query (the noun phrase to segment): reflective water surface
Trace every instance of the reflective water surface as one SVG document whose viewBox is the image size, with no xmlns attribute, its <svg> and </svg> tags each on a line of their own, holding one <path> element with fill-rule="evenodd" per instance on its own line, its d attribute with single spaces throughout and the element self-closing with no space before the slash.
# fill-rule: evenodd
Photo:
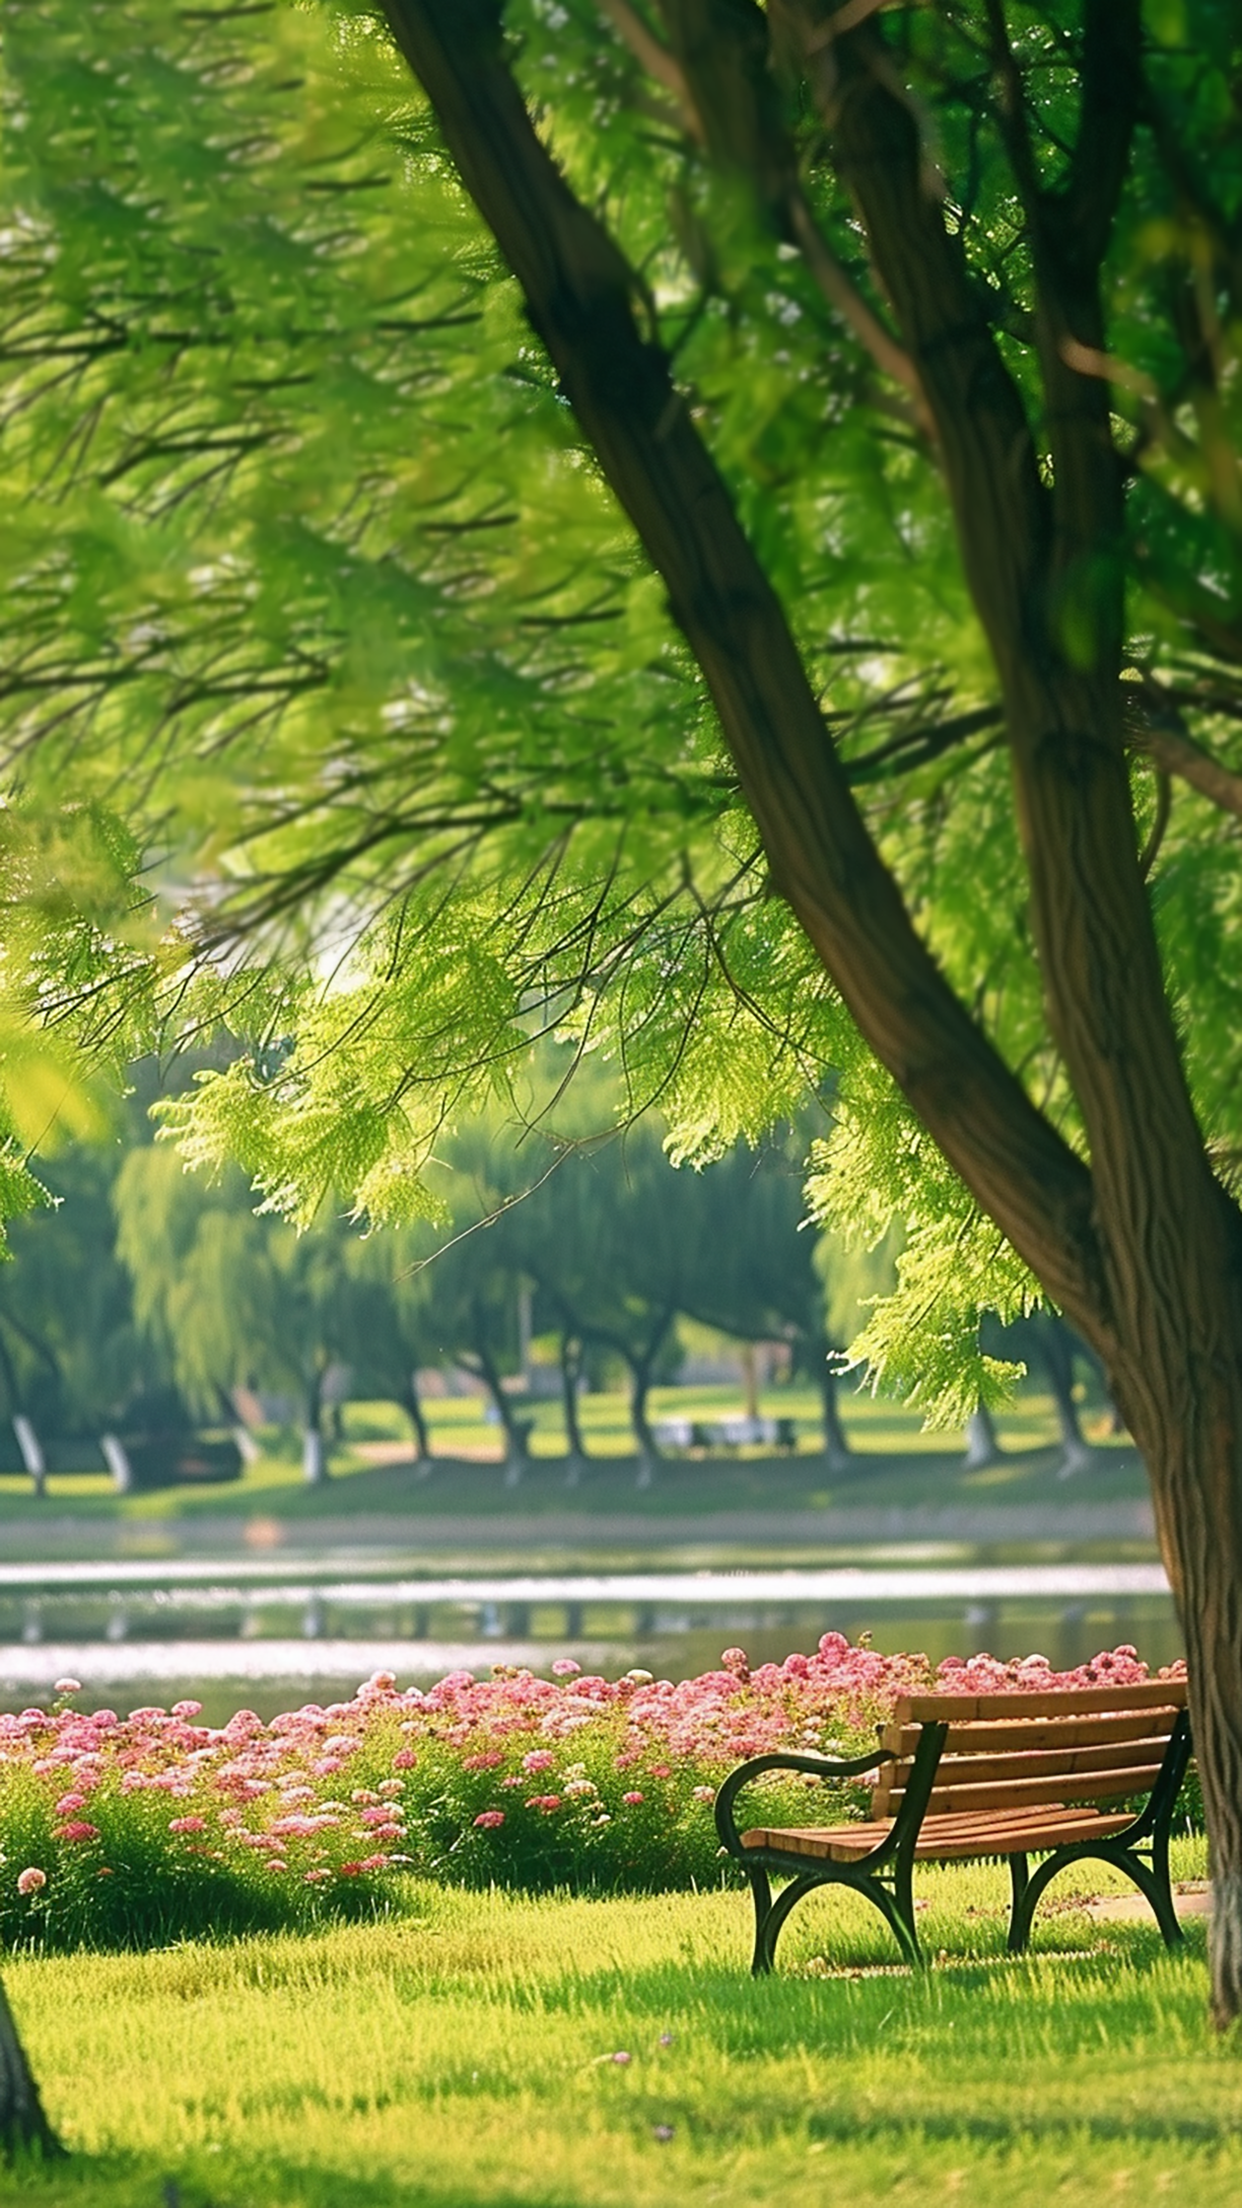
<svg viewBox="0 0 1242 2208">
<path fill-rule="evenodd" d="M 1107 1647 L 1130 1641 L 1155 1666 L 1181 1654 L 1180 1636 L 1162 1569 L 1155 1563 L 974 1564 L 946 1545 L 923 1544 L 873 1562 L 808 1569 L 751 1571 L 491 1572 L 454 1577 L 357 1571 L 354 1559 L 141 1561 L 54 1565 L 0 1565 L 0 1701 L 12 1707 L 46 1700 L 59 1676 L 81 1680 L 83 1706 L 170 1700 L 194 1692 L 214 1719 L 244 1702 L 266 1716 L 296 1700 L 338 1700 L 376 1668 L 392 1668 L 403 1682 L 424 1683 L 448 1670 L 517 1662 L 541 1671 L 565 1652 L 611 1676 L 637 1664 L 674 1679 L 711 1667 L 726 1644 L 740 1642 L 756 1661 L 780 1658 L 830 1629 L 870 1637 L 883 1650 L 923 1648 L 933 1660 L 986 1648 L 1002 1658 L 1037 1650 L 1064 1669 Z"/>
</svg>

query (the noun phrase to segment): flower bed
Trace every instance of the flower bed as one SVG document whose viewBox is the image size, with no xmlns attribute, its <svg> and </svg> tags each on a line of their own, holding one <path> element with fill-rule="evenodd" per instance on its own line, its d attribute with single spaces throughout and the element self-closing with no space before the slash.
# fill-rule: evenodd
<svg viewBox="0 0 1242 2208">
<path fill-rule="evenodd" d="M 266 1723 L 242 1709 L 221 1729 L 199 1725 L 197 1703 L 85 1715 L 73 1707 L 76 1682 L 59 1681 L 54 1709 L 0 1717 L 0 1939 L 7 1945 L 148 1945 L 195 1933 L 268 1929 L 384 1907 L 396 1873 L 533 1890 L 638 1891 L 714 1883 L 722 1873 L 711 1810 L 715 1786 L 740 1759 L 779 1746 L 859 1754 L 901 1694 L 934 1686 L 963 1693 L 1140 1680 L 1149 1674 L 1130 1646 L 1103 1653 L 1073 1672 L 1056 1673 L 1038 1655 L 1005 1665 L 986 1655 L 931 1666 L 922 1654 L 887 1656 L 827 1633 L 815 1653 L 751 1669 L 742 1650 L 726 1650 L 719 1669 L 678 1685 L 635 1671 L 612 1683 L 560 1660 L 551 1680 L 499 1665 L 488 1680 L 455 1671 L 425 1694 L 379 1672 L 348 1704 L 307 1706 Z M 806 1780 L 786 1779 L 755 1791 L 760 1822 L 806 1811 Z M 864 1813 L 868 1789 L 858 1785 L 816 1789 L 816 1821 Z"/>
</svg>

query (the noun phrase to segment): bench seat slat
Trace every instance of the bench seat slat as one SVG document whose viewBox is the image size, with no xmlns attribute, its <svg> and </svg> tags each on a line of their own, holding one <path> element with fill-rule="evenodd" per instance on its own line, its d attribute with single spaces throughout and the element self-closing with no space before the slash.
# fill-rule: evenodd
<svg viewBox="0 0 1242 2208">
<path fill-rule="evenodd" d="M 1041 1805 L 1054 1805 L 1137 1795 L 1149 1792 L 1160 1772 L 1158 1762 L 1112 1770 L 1054 1775 L 1044 1778 L 989 1782 L 963 1782 L 943 1787 L 935 1785 L 928 1804 L 930 1814 L 1013 1809 L 1019 1811 Z M 904 1797 L 904 1788 L 891 1790 L 885 1812 L 895 1814 Z"/>
<path fill-rule="evenodd" d="M 1170 1704 L 1133 1713 L 1097 1713 L 1076 1718 L 1016 1719 L 950 1725 L 943 1755 L 1048 1751 L 1151 1738 L 1168 1738 L 1180 1709 Z M 904 1759 L 914 1756 L 922 1734 L 919 1724 L 888 1724 L 880 1735 L 883 1748 Z"/>
<path fill-rule="evenodd" d="M 915 1852 L 917 1860 L 939 1860 L 1047 1851 L 1073 1840 L 1101 1838 L 1116 1833 L 1132 1822 L 1128 1814 L 1104 1814 L 1066 1807 L 1063 1811 L 1037 1810 L 1010 1815 L 932 1815 L 924 1818 Z M 742 1847 L 772 1849 L 787 1855 L 850 1862 L 870 1854 L 890 1832 L 891 1820 L 876 1823 L 847 1825 L 829 1828 L 755 1828 L 741 1834 Z"/>
<path fill-rule="evenodd" d="M 895 1705 L 891 1720 L 897 1724 L 932 1722 L 960 1723 L 1006 1717 L 1052 1717 L 1094 1711 L 1128 1711 L 1161 1706 L 1186 1707 L 1186 1681 L 1178 1679 L 1165 1679 L 1129 1685 L 1047 1690 L 1043 1693 L 1016 1690 L 976 1696 L 936 1693 L 904 1697 Z"/>
</svg>

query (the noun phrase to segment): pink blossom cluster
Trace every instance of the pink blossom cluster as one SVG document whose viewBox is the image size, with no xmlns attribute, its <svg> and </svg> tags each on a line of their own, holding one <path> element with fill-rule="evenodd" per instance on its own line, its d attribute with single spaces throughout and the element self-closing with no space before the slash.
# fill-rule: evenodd
<svg viewBox="0 0 1242 2208">
<path fill-rule="evenodd" d="M 453 1671 L 428 1690 L 399 1690 L 393 1673 L 379 1672 L 346 1704 L 309 1704 L 266 1722 L 242 1709 L 220 1728 L 200 1724 L 200 1704 L 80 1713 L 67 1690 L 53 1709 L 0 1715 L 0 1908 L 15 1892 L 28 1912 L 55 1908 L 59 1880 L 110 1877 L 140 1827 L 146 1863 L 154 1840 L 173 1881 L 202 1872 L 323 1895 L 406 1866 L 435 1876 L 563 1880 L 584 1864 L 602 1879 L 676 1883 L 715 1861 L 709 1805 L 722 1775 L 740 1760 L 780 1747 L 852 1754 L 868 1744 L 900 1695 L 934 1688 L 966 1694 L 1144 1680 L 1148 1669 L 1129 1645 L 1101 1654 L 1071 1672 L 1055 1672 L 1041 1655 L 1005 1663 L 984 1654 L 932 1666 L 923 1654 L 886 1655 L 828 1632 L 813 1652 L 751 1667 L 742 1649 L 725 1650 L 718 1668 L 677 1683 L 636 1670 L 613 1682 L 559 1659 L 553 1679 L 498 1664 L 487 1679 Z"/>
</svg>

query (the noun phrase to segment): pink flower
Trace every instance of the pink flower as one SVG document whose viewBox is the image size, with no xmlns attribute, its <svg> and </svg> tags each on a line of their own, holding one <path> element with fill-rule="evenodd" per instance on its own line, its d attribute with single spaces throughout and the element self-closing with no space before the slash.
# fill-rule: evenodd
<svg viewBox="0 0 1242 2208">
<path fill-rule="evenodd" d="M 463 1758 L 462 1768 L 466 1771 L 481 1771 L 499 1766 L 505 1760 L 499 1751 L 485 1751 Z M 547 1765 L 531 1765 L 529 1758 L 523 1760 L 527 1768 L 543 1768 L 551 1765 L 554 1759 L 549 1755 L 547 1759 Z"/>
<path fill-rule="evenodd" d="M 352 1860 L 341 1864 L 338 1868 L 338 1875 L 343 1878 L 350 1878 L 359 1876 L 362 1871 L 362 1864 L 360 1860 Z"/>
<path fill-rule="evenodd" d="M 650 1775 L 654 1778 L 663 1780 L 672 1777 L 671 1767 L 666 1763 L 659 1763 L 650 1765 Z"/>
<path fill-rule="evenodd" d="M 418 1760 L 416 1752 L 409 1748 L 402 1748 L 393 1755 L 393 1769 L 409 1769 L 415 1767 Z"/>
<path fill-rule="evenodd" d="M 568 1657 L 562 1657 L 553 1661 L 550 1668 L 555 1677 L 566 1678 L 580 1673 L 581 1666 L 573 1659 Z"/>
<path fill-rule="evenodd" d="M 710 1786 L 700 1785 L 693 1788 L 693 1797 L 696 1801 L 709 1804 L 715 1801 L 715 1789 Z"/>
<path fill-rule="evenodd" d="M 644 1802 L 644 1794 L 639 1791 L 626 1791 L 622 1797 L 624 1805 L 635 1806 Z"/>
<path fill-rule="evenodd" d="M 330 1878 L 331 1874 L 326 1868 L 313 1868 L 304 1873 L 303 1882 L 311 1885 L 322 1883 Z"/>
<path fill-rule="evenodd" d="M 401 1781 L 393 1779 L 380 1781 L 378 1792 L 381 1798 L 391 1801 L 398 1799 L 404 1794 L 404 1787 Z"/>
<path fill-rule="evenodd" d="M 745 1651 L 739 1647 L 730 1647 L 722 1653 L 720 1661 L 722 1669 L 733 1674 L 740 1679 L 746 1679 L 749 1675 L 749 1661 Z"/>
<path fill-rule="evenodd" d="M 475 1817 L 473 1822 L 476 1827 L 486 1830 L 496 1830 L 505 1823 L 505 1813 L 497 1809 L 490 1809 L 482 1812 Z"/>
<path fill-rule="evenodd" d="M 29 1866 L 19 1873 L 17 1881 L 17 1892 L 24 1897 L 41 1890 L 47 1885 L 47 1873 L 37 1866 Z"/>
<path fill-rule="evenodd" d="M 525 1807 L 538 1809 L 542 1814 L 549 1815 L 557 1811 L 562 1805 L 562 1798 L 554 1793 L 532 1797 L 526 1800 Z"/>
<path fill-rule="evenodd" d="M 55 1806 L 55 1814 L 62 1817 L 69 1816 L 75 1811 L 85 1806 L 86 1796 L 79 1792 L 68 1792 L 59 1799 Z"/>
<path fill-rule="evenodd" d="M 89 1822 L 82 1820 L 71 1820 L 55 1829 L 55 1837 L 59 1840 L 67 1842 L 86 1842 L 99 1837 L 99 1828 Z"/>
<path fill-rule="evenodd" d="M 282 1873 L 287 1871 L 288 1866 L 285 1860 L 273 1857 L 265 1861 L 263 1868 L 271 1873 Z"/>
<path fill-rule="evenodd" d="M 187 1699 L 175 1703 L 172 1708 L 172 1715 L 183 1720 L 188 1720 L 200 1715 L 202 1708 L 202 1703 L 195 1700 Z"/>
<path fill-rule="evenodd" d="M 194 1834 L 204 1832 L 207 1828 L 206 1820 L 200 1815 L 186 1815 L 170 1821 L 168 1830 L 172 1833 L 181 1834 Z"/>
<path fill-rule="evenodd" d="M 554 1754 L 547 1750 L 535 1750 L 526 1754 L 522 1759 L 522 1769 L 532 1773 L 553 1769 L 556 1761 Z"/>
<path fill-rule="evenodd" d="M 54 1690 L 58 1696 L 72 1696 L 81 1692 L 81 1682 L 69 1677 L 56 1680 Z"/>
</svg>

